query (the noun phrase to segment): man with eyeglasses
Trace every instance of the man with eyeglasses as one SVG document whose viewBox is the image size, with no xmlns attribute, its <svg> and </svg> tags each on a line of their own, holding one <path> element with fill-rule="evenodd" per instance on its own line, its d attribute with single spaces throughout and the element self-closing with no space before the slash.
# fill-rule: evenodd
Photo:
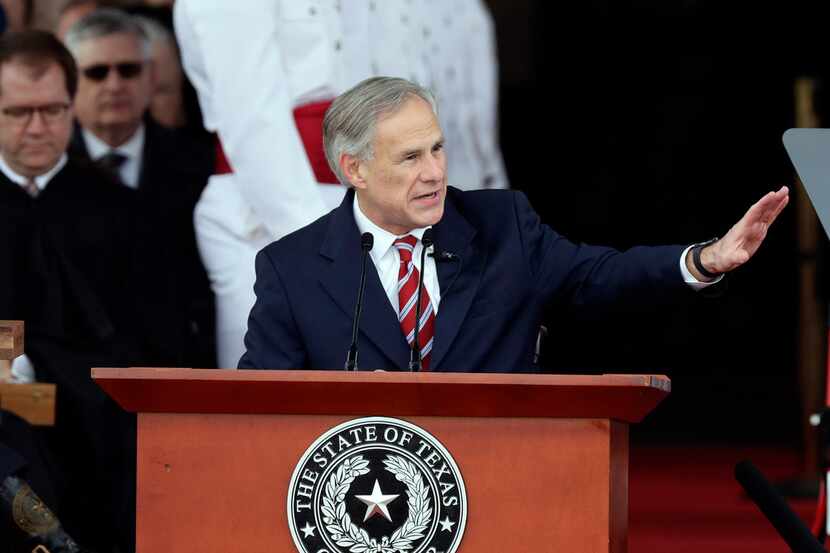
<svg viewBox="0 0 830 553">
<path fill-rule="evenodd" d="M 123 366 L 133 357 L 136 345 L 133 273 L 134 192 L 122 187 L 98 169 L 69 158 L 66 153 L 72 130 L 72 101 L 77 87 L 77 70 L 71 54 L 52 34 L 39 31 L 27 31 L 0 36 L 0 268 L 0 318 L 26 321 L 25 356 L 14 360 L 12 372 L 23 380 L 34 374 L 38 380 L 57 384 L 56 431 L 49 435 L 61 482 L 58 513 L 73 537 L 102 551 L 111 550 L 116 542 L 129 546 L 134 493 L 134 421 L 91 381 L 89 371 L 92 366 Z"/>
<path fill-rule="evenodd" d="M 212 293 L 198 254 L 192 220 L 193 209 L 212 169 L 212 149 L 200 150 L 200 143 L 179 132 L 164 128 L 147 115 L 155 84 L 155 68 L 151 60 L 151 44 L 139 21 L 122 10 L 101 8 L 80 19 L 69 29 L 65 42 L 79 66 L 79 85 L 74 104 L 77 123 L 69 154 L 89 159 L 111 173 L 124 187 L 135 190 L 137 210 L 140 218 L 138 252 L 142 302 L 144 306 L 139 315 L 146 342 L 142 363 L 160 366 L 215 366 Z"/>
</svg>

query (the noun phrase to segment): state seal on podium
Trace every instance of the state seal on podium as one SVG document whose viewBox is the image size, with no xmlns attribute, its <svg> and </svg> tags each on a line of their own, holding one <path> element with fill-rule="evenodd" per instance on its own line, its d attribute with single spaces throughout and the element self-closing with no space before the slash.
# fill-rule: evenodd
<svg viewBox="0 0 830 553">
<path fill-rule="evenodd" d="M 381 417 L 370 417 L 348 421 L 327 431 L 308 448 L 297 464 L 291 479 L 287 501 L 288 522 L 295 546 L 302 553 L 454 553 L 463 537 L 467 513 L 467 499 L 462 475 L 450 453 L 436 438 L 421 428 L 403 420 Z"/>
</svg>

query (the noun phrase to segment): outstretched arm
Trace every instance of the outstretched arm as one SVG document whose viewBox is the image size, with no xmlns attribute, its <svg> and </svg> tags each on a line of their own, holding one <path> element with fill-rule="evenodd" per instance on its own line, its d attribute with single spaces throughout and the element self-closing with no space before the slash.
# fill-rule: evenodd
<svg viewBox="0 0 830 553">
<path fill-rule="evenodd" d="M 789 189 L 784 185 L 778 191 L 770 192 L 749 208 L 745 215 L 719 240 L 703 248 L 700 253 L 700 260 L 704 268 L 712 274 L 722 274 L 733 270 L 747 262 L 756 252 L 765 238 L 770 226 L 789 201 Z M 690 251 L 685 258 L 686 265 L 690 272 L 699 280 L 704 282 L 712 279 L 705 276 L 696 268 Z"/>
</svg>

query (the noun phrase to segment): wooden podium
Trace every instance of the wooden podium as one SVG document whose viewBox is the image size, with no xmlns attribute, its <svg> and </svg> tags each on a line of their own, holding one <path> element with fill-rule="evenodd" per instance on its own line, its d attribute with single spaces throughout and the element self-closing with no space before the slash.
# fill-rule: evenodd
<svg viewBox="0 0 830 553">
<path fill-rule="evenodd" d="M 307 448 L 322 434 L 345 421 L 368 415 L 401 418 L 427 431 L 444 445 L 455 460 L 466 484 L 468 506 L 466 527 L 459 553 L 536 552 L 598 553 L 627 551 L 628 471 L 628 424 L 640 421 L 670 392 L 670 380 L 663 376 L 633 375 L 574 376 L 540 375 L 298 371 L 258 371 L 132 368 L 124 369 L 93 369 L 92 376 L 124 409 L 138 413 L 137 496 L 137 552 L 296 552 L 288 525 L 285 503 L 292 474 Z"/>
</svg>

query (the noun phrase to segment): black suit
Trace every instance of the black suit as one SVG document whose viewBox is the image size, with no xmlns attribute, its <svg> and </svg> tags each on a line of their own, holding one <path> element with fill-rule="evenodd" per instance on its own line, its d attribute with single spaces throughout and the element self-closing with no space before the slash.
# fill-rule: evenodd
<svg viewBox="0 0 830 553">
<path fill-rule="evenodd" d="M 20 319 L 26 322 L 25 351 L 33 362 L 39 380 L 57 384 L 57 420 L 51 440 L 62 477 L 60 491 L 66 506 L 66 525 L 71 534 L 104 551 L 120 539 L 126 544 L 132 526 L 122 527 L 131 510 L 134 467 L 134 419 L 119 408 L 89 377 L 90 366 L 125 366 L 137 353 L 134 307 L 134 192 L 119 186 L 93 168 L 71 161 L 51 179 L 36 200 L 0 173 L 0 259 L 4 260 L 0 277 L 0 319 Z"/>
<path fill-rule="evenodd" d="M 208 279 L 197 250 L 192 215 L 195 204 L 212 170 L 212 150 L 180 133 L 162 127 L 148 119 L 145 124 L 146 131 L 135 204 L 138 220 L 137 226 L 136 277 L 141 284 L 137 292 L 140 298 L 139 323 L 145 341 L 141 358 L 133 360 L 134 365 L 215 367 L 214 307 Z M 80 127 L 76 127 L 69 155 L 89 160 Z"/>
<path fill-rule="evenodd" d="M 660 302 L 689 293 L 679 266 L 683 246 L 636 247 L 622 253 L 608 248 L 573 244 L 541 222 L 523 194 L 511 191 L 463 192 L 449 187 L 443 217 L 433 228 L 435 244 L 441 250 L 455 253 L 452 261 L 436 263 L 442 300 L 436 318 L 431 370 L 455 372 L 508 372 L 537 370 L 532 361 L 533 348 L 544 305 L 569 304 L 600 316 L 641 303 Z M 247 350 L 240 361 L 239 368 L 282 369 L 294 368 L 341 369 L 350 340 L 360 272 L 360 234 L 353 215 L 354 192 L 349 190 L 340 207 L 311 224 L 264 248 L 257 256 L 256 302 L 251 312 L 245 342 Z M 399 327 L 398 318 L 383 289 L 373 263 L 367 269 L 365 296 L 359 339 L 361 368 L 369 369 L 406 370 L 410 350 Z"/>
</svg>

